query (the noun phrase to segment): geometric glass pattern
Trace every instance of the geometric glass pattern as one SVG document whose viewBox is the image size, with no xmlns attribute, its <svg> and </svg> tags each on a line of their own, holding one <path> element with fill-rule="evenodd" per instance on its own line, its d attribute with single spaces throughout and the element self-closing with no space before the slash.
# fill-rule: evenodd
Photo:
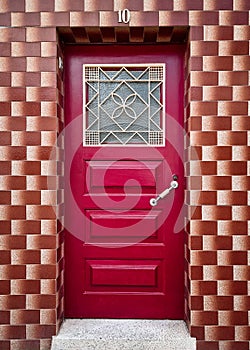
<svg viewBox="0 0 250 350">
<path fill-rule="evenodd" d="M 141 64 L 135 65 L 130 64 L 122 65 L 118 64 L 110 65 L 83 65 L 83 146 L 119 145 L 145 145 L 164 146 L 165 134 L 165 64 L 159 64 Z"/>
</svg>

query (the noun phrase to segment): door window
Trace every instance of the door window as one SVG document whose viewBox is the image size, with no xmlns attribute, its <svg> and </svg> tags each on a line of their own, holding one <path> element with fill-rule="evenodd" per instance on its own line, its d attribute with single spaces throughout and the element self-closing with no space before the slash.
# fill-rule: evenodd
<svg viewBox="0 0 250 350">
<path fill-rule="evenodd" d="M 145 145 L 164 146 L 165 134 L 164 118 L 165 106 L 165 64 L 121 65 L 83 65 L 83 146 L 118 145 Z"/>
</svg>

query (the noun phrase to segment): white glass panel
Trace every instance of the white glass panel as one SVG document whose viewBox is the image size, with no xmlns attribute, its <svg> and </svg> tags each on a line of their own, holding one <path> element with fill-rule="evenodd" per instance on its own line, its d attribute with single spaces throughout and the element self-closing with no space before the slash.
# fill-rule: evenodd
<svg viewBox="0 0 250 350">
<path fill-rule="evenodd" d="M 148 145 L 163 146 L 165 138 L 164 116 L 165 116 L 165 64 L 143 65 L 83 65 L 83 102 L 84 128 L 83 145 L 87 146 L 114 145 Z"/>
</svg>

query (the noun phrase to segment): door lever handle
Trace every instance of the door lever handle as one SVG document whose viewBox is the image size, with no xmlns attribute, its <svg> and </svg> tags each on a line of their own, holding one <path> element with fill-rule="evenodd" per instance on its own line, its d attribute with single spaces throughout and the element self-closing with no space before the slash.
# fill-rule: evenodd
<svg viewBox="0 0 250 350">
<path fill-rule="evenodd" d="M 170 185 L 171 186 L 166 189 L 155 198 L 151 198 L 150 201 L 150 205 L 153 207 L 157 205 L 159 200 L 160 200 L 164 198 L 174 189 L 178 188 L 178 184 L 179 186 L 177 179 L 178 179 L 177 175 L 173 175 L 173 179 L 170 184 Z"/>
</svg>

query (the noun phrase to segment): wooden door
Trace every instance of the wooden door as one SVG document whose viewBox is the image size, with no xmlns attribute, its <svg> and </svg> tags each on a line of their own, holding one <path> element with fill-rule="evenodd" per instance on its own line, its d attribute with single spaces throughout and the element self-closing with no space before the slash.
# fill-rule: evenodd
<svg viewBox="0 0 250 350">
<path fill-rule="evenodd" d="M 67 46 L 65 50 L 65 120 L 66 124 L 65 141 L 66 157 L 65 164 L 65 316 L 80 318 L 165 318 L 182 319 L 184 304 L 184 256 L 182 223 L 180 213 L 183 203 L 184 184 L 182 155 L 183 145 L 183 60 L 184 50 L 182 46 L 153 45 L 138 46 L 134 45 L 88 45 L 84 46 Z M 171 184 L 173 173 L 178 175 L 179 187 L 171 192 L 153 208 L 149 202 Z M 177 220 L 179 228 L 176 233 Z"/>
</svg>

